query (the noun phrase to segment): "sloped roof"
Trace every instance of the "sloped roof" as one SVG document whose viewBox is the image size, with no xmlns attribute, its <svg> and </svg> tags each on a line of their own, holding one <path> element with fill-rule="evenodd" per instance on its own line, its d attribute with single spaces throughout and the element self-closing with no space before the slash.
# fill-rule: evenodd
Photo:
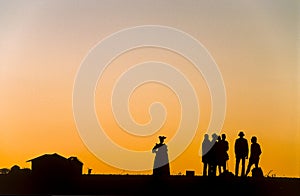
<svg viewBox="0 0 300 196">
<path fill-rule="evenodd" d="M 54 154 L 45 154 L 40 156 L 26 161 L 27 162 L 31 162 L 38 159 L 43 159 L 51 157 L 54 158 L 62 159 L 66 160 L 68 159 L 56 153 L 52 153 Z M 76 158 L 76 160 L 80 162 L 77 158 L 77 157 L 71 157 L 69 159 L 71 158 L 74 159 Z"/>
<path fill-rule="evenodd" d="M 76 157 L 72 156 L 68 158 L 68 160 L 75 161 L 79 163 L 84 164 Z"/>
</svg>

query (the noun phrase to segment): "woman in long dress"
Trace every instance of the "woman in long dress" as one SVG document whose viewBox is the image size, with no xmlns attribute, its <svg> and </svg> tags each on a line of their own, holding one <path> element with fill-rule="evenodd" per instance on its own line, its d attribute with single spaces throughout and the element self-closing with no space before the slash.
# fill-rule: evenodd
<svg viewBox="0 0 300 196">
<path fill-rule="evenodd" d="M 153 175 L 158 176 L 169 176 L 170 174 L 170 170 L 168 154 L 168 150 L 167 146 L 164 142 L 164 140 L 167 138 L 164 136 L 159 136 L 160 143 L 156 143 L 152 150 L 152 153 L 155 153 L 154 165 L 153 170 Z"/>
</svg>

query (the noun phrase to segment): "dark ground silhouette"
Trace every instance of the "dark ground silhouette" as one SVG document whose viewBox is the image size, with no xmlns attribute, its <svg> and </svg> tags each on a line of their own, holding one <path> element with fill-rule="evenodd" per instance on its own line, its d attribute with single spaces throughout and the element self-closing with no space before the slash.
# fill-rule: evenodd
<svg viewBox="0 0 300 196">
<path fill-rule="evenodd" d="M 214 195 L 251 195 L 255 196 L 266 195 L 278 196 L 285 195 L 293 196 L 299 195 L 300 189 L 300 178 L 268 178 L 258 179 L 250 177 L 241 178 L 239 177 L 218 177 L 188 176 L 170 176 L 159 178 L 152 175 L 98 175 L 94 174 L 88 175 L 83 175 L 75 181 L 70 182 L 68 181 L 57 183 L 55 178 L 45 184 L 41 184 L 37 185 L 30 175 L 23 173 L 12 175 L 0 175 L 0 195 L 55 195 L 117 195 L 167 195 L 171 194 L 178 195 L 202 194 L 202 193 Z"/>
<path fill-rule="evenodd" d="M 252 177 L 238 177 L 229 172 L 224 172 L 218 176 L 195 176 L 193 171 L 188 170 L 185 175 L 163 175 L 159 176 L 153 175 L 112 175 L 90 174 L 82 174 L 82 163 L 75 157 L 65 158 L 55 153 L 53 154 L 46 154 L 30 160 L 33 165 L 31 169 L 27 168 L 23 169 L 16 165 L 11 168 L 8 173 L 6 168 L 4 173 L 0 174 L 0 195 L 154 195 L 170 195 L 168 194 L 180 195 L 208 193 L 212 195 L 251 195 L 256 196 L 265 195 L 282 196 L 280 195 L 289 196 L 299 195 L 300 189 L 300 178 L 291 178 L 255 177 L 252 172 Z M 47 171 L 48 167 L 51 172 Z"/>
</svg>

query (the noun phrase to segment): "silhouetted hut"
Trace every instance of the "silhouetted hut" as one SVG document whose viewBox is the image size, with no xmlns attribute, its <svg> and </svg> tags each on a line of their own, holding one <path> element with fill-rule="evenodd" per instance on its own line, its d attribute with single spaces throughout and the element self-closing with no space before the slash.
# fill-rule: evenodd
<svg viewBox="0 0 300 196">
<path fill-rule="evenodd" d="M 7 174 L 8 174 L 8 175 L 17 177 L 18 175 L 18 177 L 25 176 L 29 176 L 31 174 L 31 170 L 28 168 L 22 168 L 21 170 L 20 166 L 16 165 L 14 165 L 14 167 L 13 165 Z"/>
<path fill-rule="evenodd" d="M 0 170 L 0 174 L 8 174 L 10 171 L 10 169 L 6 168 L 1 168 Z"/>
<path fill-rule="evenodd" d="M 68 159 L 70 167 L 69 169 L 70 169 L 72 174 L 77 175 L 82 175 L 82 170 L 83 164 L 77 157 L 71 156 L 73 157 L 69 157 Z"/>
<path fill-rule="evenodd" d="M 54 153 L 55 154 L 45 154 L 43 155 L 27 161 L 27 162 L 31 162 L 31 168 L 33 177 L 35 177 L 41 179 L 50 179 L 65 178 L 63 179 L 77 177 L 81 175 L 82 175 L 82 169 L 83 163 L 80 161 L 75 157 L 66 158 L 58 154 Z"/>
</svg>

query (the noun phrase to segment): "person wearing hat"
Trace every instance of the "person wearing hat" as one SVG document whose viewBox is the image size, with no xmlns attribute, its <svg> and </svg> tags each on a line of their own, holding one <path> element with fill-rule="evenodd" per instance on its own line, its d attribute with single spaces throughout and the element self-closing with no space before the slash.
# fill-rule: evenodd
<svg viewBox="0 0 300 196">
<path fill-rule="evenodd" d="M 248 143 L 247 139 L 244 138 L 245 135 L 244 132 L 240 131 L 238 135 L 239 137 L 240 138 L 236 139 L 234 147 L 236 160 L 235 169 L 235 176 L 239 176 L 239 170 L 240 160 L 242 165 L 241 164 L 242 169 L 241 170 L 241 176 L 245 176 L 245 159 L 248 159 L 249 148 L 248 147 Z"/>
<path fill-rule="evenodd" d="M 156 143 L 152 150 L 152 153 L 155 153 L 154 165 L 153 170 L 153 175 L 158 176 L 169 176 L 170 174 L 170 170 L 168 154 L 168 150 L 167 146 L 164 142 L 164 140 L 167 138 L 164 136 L 159 136 L 159 139 L 160 143 Z"/>
</svg>

